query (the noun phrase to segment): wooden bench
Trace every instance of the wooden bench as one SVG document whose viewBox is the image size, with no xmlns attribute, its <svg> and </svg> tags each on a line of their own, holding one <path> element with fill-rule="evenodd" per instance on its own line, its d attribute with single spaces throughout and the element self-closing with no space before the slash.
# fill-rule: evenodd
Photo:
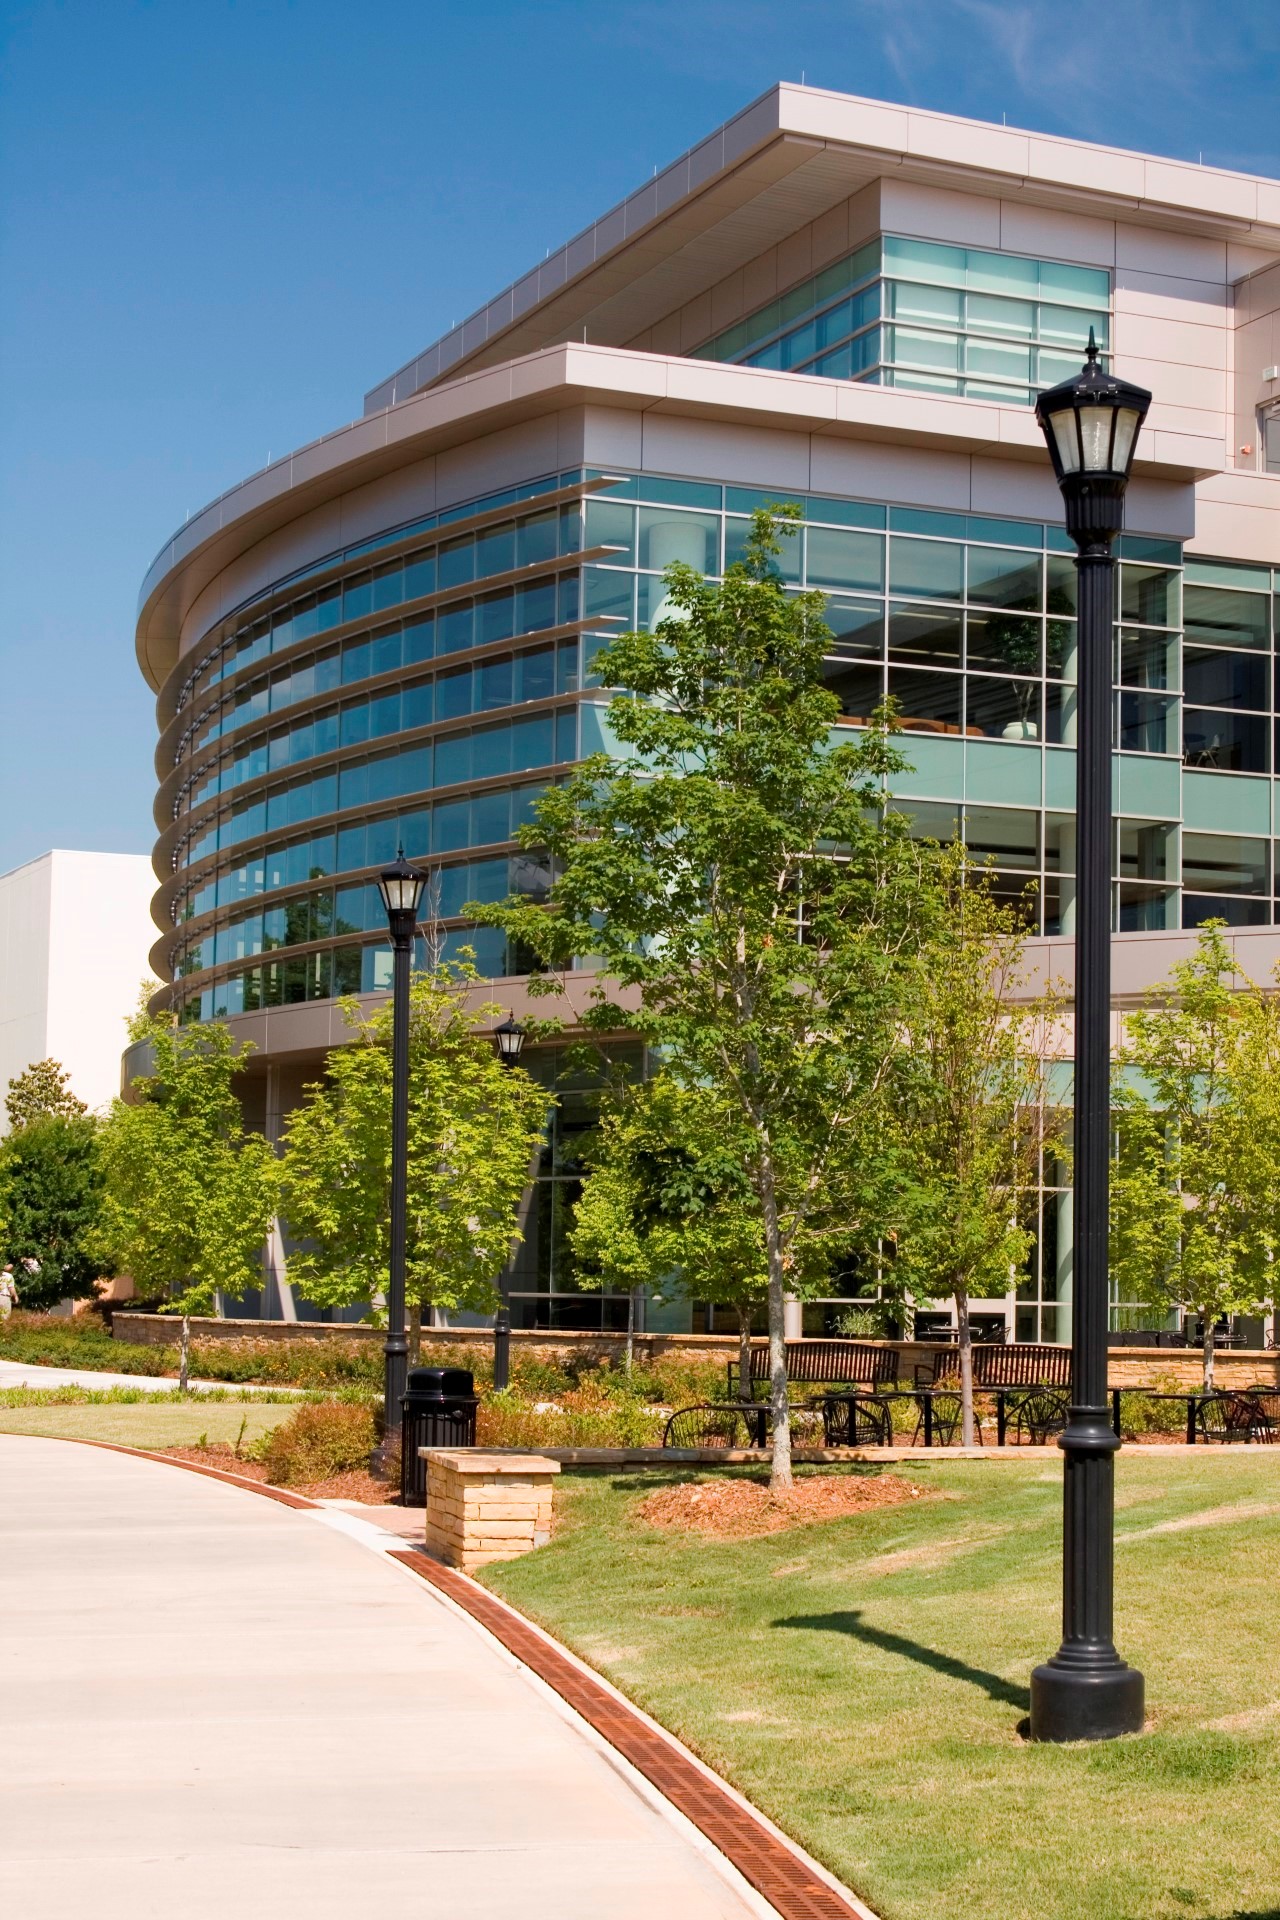
<svg viewBox="0 0 1280 1920">
<path fill-rule="evenodd" d="M 840 1339 L 804 1339 L 785 1342 L 785 1363 L 789 1384 L 878 1387 L 895 1385 L 898 1378 L 900 1354 L 896 1347 L 875 1345 Z M 769 1382 L 768 1343 L 752 1343 L 749 1391 L 752 1398 L 756 1384 Z M 728 1389 L 731 1399 L 738 1400 L 738 1362 L 728 1362 Z"/>
</svg>

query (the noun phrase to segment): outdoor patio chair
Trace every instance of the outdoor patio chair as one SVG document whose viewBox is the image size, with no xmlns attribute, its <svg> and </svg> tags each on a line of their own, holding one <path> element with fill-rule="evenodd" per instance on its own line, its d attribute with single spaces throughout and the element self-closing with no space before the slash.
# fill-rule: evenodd
<svg viewBox="0 0 1280 1920">
<path fill-rule="evenodd" d="M 687 1449 L 718 1448 L 727 1450 L 757 1448 L 763 1445 L 767 1424 L 767 1408 L 761 1404 L 758 1409 L 726 1403 L 706 1403 L 677 1410 L 669 1419 L 664 1430 L 662 1444 L 664 1448 Z"/>
<path fill-rule="evenodd" d="M 892 1421 L 890 1408 L 883 1400 L 870 1396 L 848 1394 L 826 1396 L 821 1404 L 825 1444 L 830 1447 L 888 1446 L 892 1444 Z"/>
<path fill-rule="evenodd" d="M 1018 1442 L 1037 1445 L 1045 1445 L 1050 1436 L 1059 1434 L 1066 1428 L 1070 1398 L 1069 1389 L 1032 1388 L 1019 1398 L 1013 1410 L 1013 1425 Z"/>
<path fill-rule="evenodd" d="M 1275 1441 L 1275 1430 L 1251 1393 L 1222 1391 L 1204 1397 L 1196 1408 L 1196 1425 L 1201 1438 L 1206 1442 L 1247 1444 L 1253 1441 L 1270 1443 Z"/>
</svg>

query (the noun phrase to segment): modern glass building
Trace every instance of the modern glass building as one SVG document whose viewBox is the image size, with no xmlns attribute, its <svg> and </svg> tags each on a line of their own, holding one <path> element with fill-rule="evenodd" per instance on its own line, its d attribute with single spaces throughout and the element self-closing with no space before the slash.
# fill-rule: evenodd
<svg viewBox="0 0 1280 1920">
<path fill-rule="evenodd" d="M 367 395 L 362 419 L 267 467 L 190 519 L 151 565 L 139 599 L 138 658 L 157 695 L 156 1000 L 188 1021 L 222 1018 L 255 1043 L 249 1100 L 271 1133 L 345 1031 L 334 996 L 385 990 L 391 961 L 374 876 L 399 845 L 436 874 L 432 900 L 449 951 L 466 942 L 517 1013 L 524 1002 L 518 955 L 460 917 L 464 901 L 546 892 L 547 868 L 513 842 L 539 791 L 608 739 L 593 655 L 610 631 L 661 617 L 664 568 L 677 558 L 715 576 L 734 558 L 756 504 L 798 501 L 805 525 L 783 560 L 789 577 L 829 596 L 830 679 L 852 728 L 889 692 L 903 712 L 912 767 L 895 792 L 924 835 L 961 834 L 1033 916 L 1044 972 L 1070 977 L 1074 911 L 1074 575 L 1056 488 L 1030 406 L 1038 389 L 1077 369 L 1091 327 L 1110 365 L 1154 391 L 1122 539 L 1115 651 L 1115 977 L 1120 1004 L 1160 977 L 1210 914 L 1230 922 L 1248 972 L 1265 978 L 1280 955 L 1280 714 L 1273 665 L 1280 636 L 1280 183 L 783 85 L 764 96 Z M 574 1181 L 573 1136 L 590 1117 L 587 1090 L 564 1099 L 536 1193 L 512 1303 L 516 1325 L 608 1326 L 626 1307 L 576 1290 L 564 1240 Z M 1021 1338 L 1069 1337 L 1069 1208 L 1047 1168 L 1041 1232 L 1031 1266 L 992 1307 Z M 650 1309 L 649 1325 L 689 1323 L 685 1303 Z M 839 1318 L 837 1301 L 804 1309 L 813 1332 Z M 279 1307 L 279 1272 L 264 1287 L 264 1310 Z"/>
</svg>

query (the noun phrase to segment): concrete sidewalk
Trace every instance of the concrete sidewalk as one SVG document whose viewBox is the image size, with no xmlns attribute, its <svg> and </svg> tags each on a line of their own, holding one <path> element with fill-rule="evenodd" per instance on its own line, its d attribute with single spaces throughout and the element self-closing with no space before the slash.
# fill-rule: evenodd
<svg viewBox="0 0 1280 1920">
<path fill-rule="evenodd" d="M 0 1435 L 0 1704 L 8 1763 L 0 1804 L 0 1910 L 26 1920 L 267 1920 L 355 1920 L 371 1911 L 409 1920 L 757 1920 L 773 1912 L 646 1783 L 516 1661 L 411 1574 L 349 1535 L 379 1536 L 346 1515 L 291 1511 L 212 1480 L 140 1458 L 55 1441 Z"/>
<path fill-rule="evenodd" d="M 176 1377 L 113 1373 L 86 1369 L 67 1369 L 0 1359 L 0 1388 L 55 1388 L 70 1386 L 102 1390 L 119 1387 L 161 1392 L 176 1392 L 179 1383 Z M 253 1394 L 267 1393 L 277 1397 L 289 1397 L 304 1390 L 285 1387 L 258 1386 L 229 1382 L 190 1380 L 188 1389 L 193 1393 L 216 1391 Z"/>
</svg>

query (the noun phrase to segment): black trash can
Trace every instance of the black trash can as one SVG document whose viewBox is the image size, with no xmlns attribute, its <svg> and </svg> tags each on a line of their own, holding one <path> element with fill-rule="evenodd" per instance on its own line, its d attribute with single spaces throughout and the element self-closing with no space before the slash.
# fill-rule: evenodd
<svg viewBox="0 0 1280 1920">
<path fill-rule="evenodd" d="M 419 1456 L 419 1448 L 475 1446 L 477 1400 L 472 1373 L 467 1369 L 443 1367 L 420 1367 L 409 1369 L 406 1391 L 402 1404 L 401 1456 L 401 1497 L 403 1505 L 426 1505 L 426 1463 Z"/>
</svg>

